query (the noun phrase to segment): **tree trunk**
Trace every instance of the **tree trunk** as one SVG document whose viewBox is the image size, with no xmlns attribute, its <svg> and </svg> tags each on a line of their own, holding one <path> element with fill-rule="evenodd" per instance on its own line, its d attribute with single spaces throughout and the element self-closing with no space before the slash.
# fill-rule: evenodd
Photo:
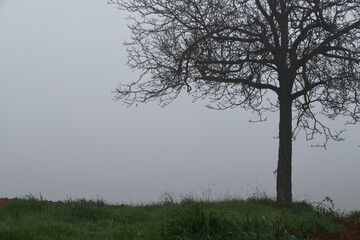
<svg viewBox="0 0 360 240">
<path fill-rule="evenodd" d="M 292 200 L 292 176 L 291 178 L 292 168 L 291 164 L 292 162 L 292 103 L 291 99 L 288 94 L 288 96 L 279 96 L 280 108 L 279 135 L 279 149 L 278 156 L 277 179 L 277 201 L 284 203 L 290 203 Z"/>
</svg>

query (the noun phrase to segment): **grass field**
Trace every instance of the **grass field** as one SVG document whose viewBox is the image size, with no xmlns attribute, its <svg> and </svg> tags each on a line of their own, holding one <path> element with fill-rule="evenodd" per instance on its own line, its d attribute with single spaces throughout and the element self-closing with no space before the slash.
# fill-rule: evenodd
<svg viewBox="0 0 360 240">
<path fill-rule="evenodd" d="M 75 240 L 101 240 L 136 240 L 140 239 L 173 240 L 177 239 L 190 240 L 201 240 L 205 239 L 222 240 L 242 239 L 247 240 L 284 239 L 307 239 L 310 233 L 340 231 L 340 227 L 334 223 L 344 218 L 341 214 L 321 205 L 313 206 L 305 202 L 294 203 L 289 206 L 280 206 L 270 199 L 266 198 L 256 198 L 245 200 L 227 200 L 217 202 L 201 201 L 188 198 L 176 203 L 166 202 L 145 205 L 129 206 L 125 205 L 117 206 L 108 205 L 102 200 L 90 200 L 78 199 L 55 203 L 46 201 L 40 197 L 31 195 L 9 202 L 0 212 L 0 240 L 50 240 L 54 239 Z"/>
</svg>

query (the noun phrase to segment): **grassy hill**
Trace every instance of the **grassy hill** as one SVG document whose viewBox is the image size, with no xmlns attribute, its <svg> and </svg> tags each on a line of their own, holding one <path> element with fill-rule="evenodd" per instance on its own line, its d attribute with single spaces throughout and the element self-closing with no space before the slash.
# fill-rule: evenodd
<svg viewBox="0 0 360 240">
<path fill-rule="evenodd" d="M 359 220 L 359 211 L 348 216 L 344 216 L 322 205 L 314 206 L 304 202 L 297 202 L 287 206 L 280 205 L 268 198 L 241 200 L 230 200 L 217 202 L 201 201 L 196 201 L 190 198 L 176 203 L 166 202 L 153 204 L 132 206 L 127 205 L 115 206 L 107 204 L 102 200 L 70 199 L 64 202 L 50 202 L 38 197 L 30 195 L 22 198 L 13 200 L 7 203 L 0 212 L 0 240 L 50 240 L 54 239 L 75 240 L 138 240 L 142 239 L 171 240 L 179 239 L 188 240 L 231 240 L 304 239 L 308 239 L 316 233 L 333 232 L 341 231 L 344 227 L 338 224 L 350 218 Z"/>
</svg>

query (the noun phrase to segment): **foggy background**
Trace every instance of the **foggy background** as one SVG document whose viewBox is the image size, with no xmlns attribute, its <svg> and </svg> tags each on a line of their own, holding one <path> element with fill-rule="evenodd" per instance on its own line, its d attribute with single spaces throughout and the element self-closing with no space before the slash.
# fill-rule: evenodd
<svg viewBox="0 0 360 240">
<path fill-rule="evenodd" d="M 134 72 L 125 65 L 127 54 L 122 42 L 130 37 L 126 19 L 128 13 L 118 10 L 115 5 L 108 5 L 106 0 L 35 0 L 31 1 L 13 0 L 0 0 L 0 197 L 19 197 L 30 193 L 36 195 L 40 193 L 46 199 L 55 201 L 78 198 L 94 199 L 98 197 L 113 203 L 146 203 L 158 201 L 160 196 L 166 191 L 178 195 L 193 194 L 199 196 L 211 189 L 214 198 L 227 193 L 245 198 L 251 196 L 259 187 L 271 197 L 275 196 L 275 177 L 273 173 L 276 168 L 278 144 L 276 137 L 278 132 L 278 113 L 268 114 L 268 122 L 255 124 L 249 123 L 249 119 L 256 119 L 256 115 L 239 108 L 225 111 L 208 110 L 205 106 L 207 102 L 191 103 L 192 98 L 184 94 L 166 108 L 161 108 L 155 103 L 140 105 L 136 108 L 127 108 L 120 102 L 113 101 L 113 92 L 119 82 L 127 82 L 137 78 L 141 72 Z M 360 147 L 359 125 L 346 127 L 345 141 L 339 143 L 330 141 L 327 150 L 310 147 L 311 143 L 305 141 L 301 133 L 293 146 L 293 200 L 321 201 L 326 195 L 335 201 L 335 207 L 346 211 L 360 209 Z M 344 127 L 335 122 L 340 130 Z"/>
</svg>

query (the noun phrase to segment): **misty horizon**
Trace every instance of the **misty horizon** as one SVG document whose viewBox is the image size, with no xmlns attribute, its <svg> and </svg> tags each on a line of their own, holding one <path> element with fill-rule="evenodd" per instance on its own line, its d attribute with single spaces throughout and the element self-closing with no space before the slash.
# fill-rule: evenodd
<svg viewBox="0 0 360 240">
<path fill-rule="evenodd" d="M 215 199 L 227 194 L 246 198 L 255 193 L 257 187 L 265 191 L 270 198 L 276 195 L 274 172 L 277 166 L 278 142 L 278 112 L 266 114 L 268 121 L 250 124 L 248 120 L 257 120 L 257 115 L 239 108 L 223 111 L 212 110 L 205 107 L 209 101 L 195 101 L 184 92 L 172 103 L 163 109 L 155 102 L 128 108 L 119 101 L 114 101 L 114 91 L 120 82 L 129 82 L 139 77 L 141 73 L 130 69 L 126 66 L 127 56 L 126 47 L 121 43 L 130 37 L 126 18 L 129 14 L 104 1 L 38 1 L 0 0 L 0 111 L 0 159 L 2 166 L 0 172 L 0 198 L 42 194 L 44 199 L 56 201 L 79 198 L 93 199 L 98 197 L 113 203 L 149 203 L 158 201 L 164 192 L 172 193 L 179 197 L 189 194 L 200 197 L 210 189 Z M 335 202 L 335 208 L 348 211 L 360 209 L 359 172 L 360 135 L 358 125 L 343 126 L 342 121 L 329 121 L 329 124 L 340 130 L 345 128 L 345 141 L 340 142 L 328 141 L 327 149 L 311 147 L 311 144 L 323 141 L 320 135 L 314 142 L 305 141 L 304 133 L 300 133 L 293 145 L 293 199 L 319 202 L 328 196 Z"/>
</svg>

